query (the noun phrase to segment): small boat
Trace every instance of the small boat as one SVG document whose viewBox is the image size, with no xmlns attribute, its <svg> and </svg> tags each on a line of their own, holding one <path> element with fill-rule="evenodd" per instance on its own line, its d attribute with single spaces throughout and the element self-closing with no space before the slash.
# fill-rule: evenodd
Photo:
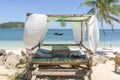
<svg viewBox="0 0 120 80">
<path fill-rule="evenodd" d="M 56 33 L 58 32 L 54 33 L 54 35 L 63 35 L 63 33 Z"/>
</svg>

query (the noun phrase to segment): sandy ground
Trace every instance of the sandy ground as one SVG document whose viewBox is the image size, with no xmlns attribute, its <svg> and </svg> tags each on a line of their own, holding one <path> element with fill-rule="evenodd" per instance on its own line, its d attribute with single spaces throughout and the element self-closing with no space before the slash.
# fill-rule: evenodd
<svg viewBox="0 0 120 80">
<path fill-rule="evenodd" d="M 118 72 L 114 72 L 114 60 L 108 60 L 111 58 L 113 59 L 114 57 L 113 53 L 115 52 L 119 52 L 120 51 L 119 48 L 105 49 L 98 48 L 96 55 L 103 55 L 108 57 L 109 59 L 108 58 L 106 63 L 100 63 L 95 66 L 92 67 L 93 71 L 92 76 L 92 80 L 120 80 L 120 69 Z M 13 51 L 15 53 L 19 54 L 22 52 L 20 51 L 24 49 L 14 49 L 16 50 L 12 49 L 7 49 L 6 53 L 7 51 L 7 53 L 11 51 Z M 51 47 L 46 47 L 49 48 Z M 74 49 L 76 49 L 75 47 Z"/>
<path fill-rule="evenodd" d="M 93 69 L 92 80 L 120 80 L 120 72 L 119 70 L 116 74 L 114 71 L 114 61 L 113 60 L 109 60 L 104 64 L 100 63 L 102 64 L 98 64 L 95 66 L 93 66 Z"/>
</svg>

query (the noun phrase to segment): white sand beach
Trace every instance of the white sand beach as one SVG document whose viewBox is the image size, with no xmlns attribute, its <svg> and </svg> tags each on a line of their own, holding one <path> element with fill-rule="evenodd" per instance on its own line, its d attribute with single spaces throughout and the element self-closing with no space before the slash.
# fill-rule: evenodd
<svg viewBox="0 0 120 80">
<path fill-rule="evenodd" d="M 93 71 L 92 78 L 92 80 L 120 80 L 120 70 L 117 72 L 115 72 L 114 68 L 115 70 L 115 62 L 114 61 L 115 55 L 112 53 L 116 52 L 120 52 L 120 49 L 117 47 L 113 47 L 115 48 L 108 48 L 104 49 L 100 48 L 97 49 L 96 53 L 99 54 L 103 55 L 107 57 L 107 59 L 106 63 L 100 63 L 95 66 L 92 67 Z"/>
<path fill-rule="evenodd" d="M 114 71 L 114 61 L 112 60 L 106 60 L 108 61 L 104 64 L 98 64 L 95 66 L 93 66 L 93 69 L 92 80 L 120 80 L 120 72 L 116 73 Z"/>
<path fill-rule="evenodd" d="M 119 48 L 106 49 L 98 48 L 96 52 L 95 56 L 97 56 L 97 61 L 98 59 L 97 65 L 92 67 L 93 71 L 92 76 L 92 80 L 120 80 L 120 71 L 116 72 L 114 72 L 114 65 L 115 67 L 114 63 L 115 65 L 114 61 L 114 57 L 115 57 L 113 53 L 116 52 L 120 51 L 119 50 Z M 6 49 L 6 53 L 11 52 L 11 51 L 19 55 L 21 55 L 21 50 L 24 50 L 25 52 L 25 49 L 20 48 L 18 49 Z M 4 74 L 3 76 L 3 71 L 6 75 L 6 72 L 4 72 L 4 68 L 6 67 L 1 66 L 0 73 L 0 80 L 7 80 L 7 77 L 6 79 Z M 107 61 L 105 63 L 104 60 L 102 62 L 102 59 L 104 59 L 99 57 L 104 56 L 105 57 Z M 73 47 L 69 47 L 74 50 L 77 48 Z M 49 49 L 52 47 L 43 47 Z M 14 68 L 13 70 L 15 71 Z"/>
</svg>

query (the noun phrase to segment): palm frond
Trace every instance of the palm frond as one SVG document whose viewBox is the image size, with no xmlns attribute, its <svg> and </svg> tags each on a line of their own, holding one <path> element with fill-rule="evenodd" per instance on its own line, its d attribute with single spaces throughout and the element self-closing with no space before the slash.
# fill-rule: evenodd
<svg viewBox="0 0 120 80">
<path fill-rule="evenodd" d="M 101 25 L 104 25 L 102 24 L 103 22 L 103 18 L 98 11 L 96 15 L 99 22 L 101 22 Z"/>
<path fill-rule="evenodd" d="M 108 17 L 104 17 L 106 23 L 110 25 L 112 29 L 114 26 L 112 22 L 112 19 Z"/>
<path fill-rule="evenodd" d="M 92 7 L 93 8 L 89 10 L 88 13 L 89 14 L 97 14 L 97 18 L 99 22 L 100 20 L 102 26 L 103 21 L 104 21 L 111 26 L 112 30 L 113 28 L 112 20 L 113 22 L 113 20 L 119 23 L 120 23 L 120 20 L 116 18 L 117 17 L 115 16 L 120 17 L 120 0 L 86 0 L 86 1 L 80 4 L 80 6 L 84 6 L 83 5 Z M 114 16 L 116 17 L 113 17 Z"/>
<path fill-rule="evenodd" d="M 108 15 L 108 17 L 117 22 L 120 23 L 120 19 L 118 19 L 112 16 Z"/>
<path fill-rule="evenodd" d="M 114 3 L 110 5 L 110 9 L 111 8 L 109 12 L 111 13 L 109 14 L 115 15 L 120 17 L 120 4 L 114 4 Z"/>
<path fill-rule="evenodd" d="M 86 13 L 89 14 L 95 14 L 95 8 L 93 8 L 91 9 Z"/>
<path fill-rule="evenodd" d="M 87 1 L 81 3 L 79 7 L 84 6 L 82 5 L 89 6 L 93 7 L 96 3 L 96 2 L 91 0 L 87 0 Z"/>
<path fill-rule="evenodd" d="M 109 4 L 119 2 L 120 0 L 107 0 L 105 1 Z"/>
</svg>

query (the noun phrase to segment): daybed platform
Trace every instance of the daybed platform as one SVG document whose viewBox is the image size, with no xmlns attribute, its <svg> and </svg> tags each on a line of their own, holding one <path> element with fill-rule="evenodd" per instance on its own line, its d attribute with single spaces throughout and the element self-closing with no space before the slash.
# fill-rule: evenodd
<svg viewBox="0 0 120 80">
<path fill-rule="evenodd" d="M 88 76 L 88 79 L 90 80 L 91 78 L 91 73 L 89 60 L 86 56 L 77 58 L 71 56 L 71 57 L 66 56 L 66 54 L 62 53 L 64 54 L 60 53 L 57 53 L 53 56 L 52 50 L 38 49 L 34 56 L 32 57 L 30 63 L 29 61 L 30 68 L 29 66 L 28 74 L 30 78 L 33 76 L 37 76 L 52 77 L 58 77 L 56 78 L 60 77 L 58 78 L 63 77 L 67 77 L 65 78 L 70 77 L 68 78 L 73 77 L 78 77 L 80 79 L 84 80 L 84 76 Z M 77 51 L 70 51 L 70 55 L 73 55 L 74 53 L 77 54 L 79 53 L 80 55 L 80 51 L 77 50 Z M 38 70 L 36 71 L 35 72 L 33 68 L 36 67 L 37 65 Z M 34 78 L 33 80 L 35 80 Z M 59 56 L 60 55 L 62 56 Z"/>
<path fill-rule="evenodd" d="M 44 65 L 83 65 L 81 64 L 86 65 L 89 63 L 88 59 L 86 59 L 80 58 L 82 59 L 76 58 L 43 58 L 37 59 L 33 58 L 31 62 L 31 64 L 35 64 Z"/>
<path fill-rule="evenodd" d="M 92 66 L 92 57 L 95 52 L 96 51 L 99 40 L 99 28 L 97 24 L 97 20 L 95 16 L 96 15 L 80 14 L 52 14 L 48 15 L 38 14 L 33 14 L 29 13 L 28 15 L 27 13 L 27 19 L 25 24 L 24 35 L 24 41 L 27 49 L 27 53 L 29 57 L 28 61 L 27 80 L 31 80 L 32 75 L 37 76 L 35 75 L 44 76 L 61 77 L 66 76 L 72 77 L 71 76 L 77 77 L 75 76 L 81 77 L 77 79 L 79 80 L 82 79 L 84 80 L 84 76 L 88 76 L 88 79 L 91 80 Z M 53 47 L 52 48 L 51 50 L 41 50 L 41 46 L 45 46 L 43 42 L 48 29 L 49 24 L 48 26 L 47 22 L 60 22 L 61 24 L 61 26 L 66 26 L 62 23 L 70 22 L 72 26 L 73 33 L 75 44 L 76 45 L 74 45 L 70 43 L 71 46 L 78 46 L 79 48 L 79 50 L 74 52 L 67 47 L 70 45 L 59 44 L 59 41 L 57 45 L 53 44 L 48 44 Z M 83 41 L 84 41 L 85 36 L 86 32 L 86 29 L 88 29 L 88 40 L 89 46 L 85 46 Z M 78 52 L 84 53 L 80 50 L 84 48 L 87 53 L 87 57 L 83 56 L 83 55 L 81 56 Z M 35 54 L 35 56 L 32 56 L 32 51 L 36 49 L 37 47 L 39 48 Z M 38 71 L 34 73 L 34 68 L 38 68 Z M 78 55 L 74 55 L 75 52 Z M 35 78 L 32 78 L 32 80 L 35 80 Z M 74 73 L 69 73 L 69 71 L 72 72 Z M 77 72 L 80 72 L 78 75 Z M 85 75 L 84 73 L 85 71 Z M 63 40 L 64 42 L 64 39 Z"/>
<path fill-rule="evenodd" d="M 55 77 L 59 78 L 64 77 L 68 78 L 67 77 L 69 78 L 74 77 L 78 77 L 78 79 L 80 79 L 84 80 L 84 77 L 87 76 L 88 76 L 88 79 L 90 80 L 91 78 L 91 72 L 92 72 L 89 68 L 89 60 L 87 59 L 80 58 L 82 59 L 76 58 L 44 58 L 36 59 L 34 57 L 30 63 L 31 64 L 31 68 L 30 68 L 32 72 L 31 71 L 31 75 L 29 72 L 29 75 L 35 76 L 50 77 Z M 38 65 L 38 70 L 36 71 L 32 70 L 32 69 L 34 65 Z M 83 67 L 80 66 L 82 65 Z"/>
</svg>

